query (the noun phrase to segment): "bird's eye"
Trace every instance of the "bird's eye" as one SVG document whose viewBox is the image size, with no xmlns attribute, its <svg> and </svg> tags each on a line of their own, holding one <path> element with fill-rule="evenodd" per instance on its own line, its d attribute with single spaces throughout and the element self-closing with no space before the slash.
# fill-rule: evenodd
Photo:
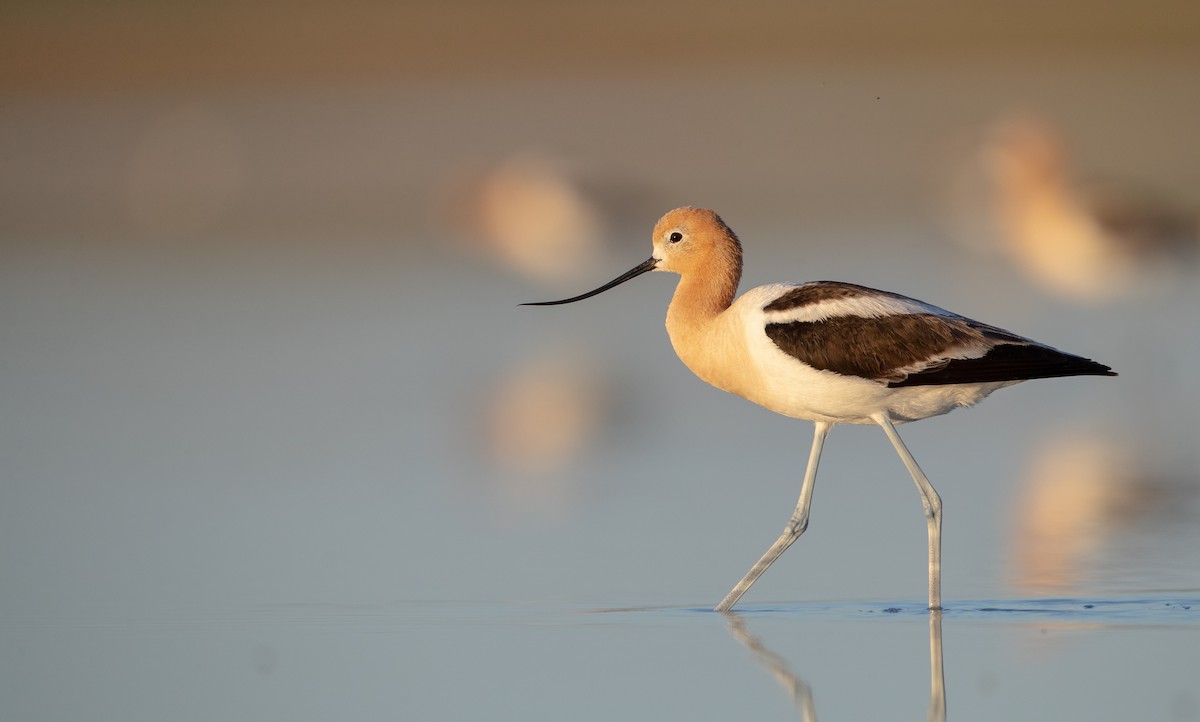
<svg viewBox="0 0 1200 722">
<path fill-rule="evenodd" d="M 670 243 L 676 243 L 682 240 L 684 235 L 677 231 L 670 234 L 669 239 Z"/>
</svg>

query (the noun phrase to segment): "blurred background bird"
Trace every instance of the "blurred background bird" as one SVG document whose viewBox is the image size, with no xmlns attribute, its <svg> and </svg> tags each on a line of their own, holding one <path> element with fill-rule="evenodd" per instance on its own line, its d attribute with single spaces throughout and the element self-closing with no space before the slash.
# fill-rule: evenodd
<svg viewBox="0 0 1200 722">
<path fill-rule="evenodd" d="M 1026 112 L 1005 116 L 986 129 L 977 154 L 984 196 L 971 212 L 981 212 L 992 224 L 982 232 L 1033 283 L 1049 293 L 1075 303 L 1103 303 L 1136 292 L 1158 290 L 1179 281 L 1181 267 L 1194 267 L 1200 247 L 1200 214 L 1173 204 L 1165 194 L 1150 192 L 1132 182 L 1083 178 L 1072 164 L 1068 142 L 1062 131 L 1038 113 Z"/>
</svg>

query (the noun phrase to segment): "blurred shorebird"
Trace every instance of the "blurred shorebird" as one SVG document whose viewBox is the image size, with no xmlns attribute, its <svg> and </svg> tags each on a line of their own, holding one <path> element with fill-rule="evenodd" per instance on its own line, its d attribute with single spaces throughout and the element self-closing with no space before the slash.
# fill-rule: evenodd
<svg viewBox="0 0 1200 722">
<path fill-rule="evenodd" d="M 1113 299 L 1139 287 L 1155 288 L 1179 269 L 1193 267 L 1200 252 L 1200 215 L 1174 207 L 1160 198 L 1125 185 L 1094 182 L 1082 185 L 1074 180 L 1063 138 L 1049 123 L 1032 116 L 1016 116 L 1005 119 L 989 131 L 981 156 L 989 185 L 995 227 L 1002 249 L 1025 275 L 1050 292 L 1077 302 L 1098 302 Z"/>
<path fill-rule="evenodd" d="M 628 272 L 590 292 L 563 300 L 522 305 L 553 305 L 571 303 L 599 294 L 649 271 L 666 271 L 681 275 L 666 316 L 667 331 L 677 355 L 701 380 L 786 416 L 815 421 L 815 433 L 798 503 L 782 534 L 715 609 L 726 612 L 807 527 L 811 498 L 824 439 L 834 423 L 877 424 L 883 429 L 917 485 L 925 512 L 928 532 L 928 600 L 930 609 L 940 609 L 941 499 L 896 432 L 895 424 L 923 419 L 975 404 L 997 389 L 1030 379 L 1084 375 L 1116 376 L 1109 367 L 908 297 L 847 283 L 820 281 L 798 285 L 774 284 L 753 288 L 734 300 L 743 269 L 741 242 L 715 212 L 686 206 L 666 213 L 653 228 L 653 256 Z"/>
</svg>

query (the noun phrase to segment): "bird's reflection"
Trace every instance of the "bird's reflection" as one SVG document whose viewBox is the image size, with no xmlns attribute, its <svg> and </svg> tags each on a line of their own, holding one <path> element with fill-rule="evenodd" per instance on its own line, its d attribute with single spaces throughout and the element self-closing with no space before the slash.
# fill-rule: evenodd
<svg viewBox="0 0 1200 722">
<path fill-rule="evenodd" d="M 811 689 L 805 681 L 792 672 L 783 658 L 766 647 L 759 637 L 749 631 L 742 616 L 734 612 L 724 612 L 732 636 L 749 651 L 755 660 L 769 671 L 790 695 L 801 719 L 805 722 L 814 722 L 817 718 Z M 930 658 L 930 699 L 927 716 L 928 722 L 943 722 L 946 718 L 946 700 L 942 646 L 941 611 L 930 611 L 929 624 Z"/>
<path fill-rule="evenodd" d="M 785 660 L 777 654 L 768 649 L 757 636 L 749 632 L 742 617 L 735 612 L 725 612 L 730 631 L 736 640 L 749 650 L 754 659 L 767 669 L 772 675 L 789 693 L 802 719 L 806 722 L 812 722 L 816 720 L 815 708 L 810 687 L 789 669 Z"/>
<path fill-rule="evenodd" d="M 929 618 L 930 648 L 930 670 L 931 682 L 930 701 L 927 716 L 928 722 L 944 722 L 946 715 L 946 691 L 945 693 L 941 619 L 942 615 L 941 610 L 931 610 Z"/>
</svg>

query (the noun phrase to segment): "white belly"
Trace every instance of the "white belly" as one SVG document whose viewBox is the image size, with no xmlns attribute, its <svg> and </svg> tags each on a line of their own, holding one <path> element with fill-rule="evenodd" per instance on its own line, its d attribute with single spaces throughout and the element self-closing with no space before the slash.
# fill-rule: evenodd
<svg viewBox="0 0 1200 722">
<path fill-rule="evenodd" d="M 754 402 L 783 415 L 795 418 L 843 423 L 872 424 L 872 416 L 883 412 L 896 422 L 912 421 L 944 414 L 958 407 L 971 406 L 999 388 L 1017 383 L 1013 381 L 970 384 L 919 386 L 892 388 L 883 383 L 811 368 L 781 351 L 763 334 L 761 343 L 755 343 L 750 354 L 756 365 L 755 383 L 735 392 Z"/>
</svg>

